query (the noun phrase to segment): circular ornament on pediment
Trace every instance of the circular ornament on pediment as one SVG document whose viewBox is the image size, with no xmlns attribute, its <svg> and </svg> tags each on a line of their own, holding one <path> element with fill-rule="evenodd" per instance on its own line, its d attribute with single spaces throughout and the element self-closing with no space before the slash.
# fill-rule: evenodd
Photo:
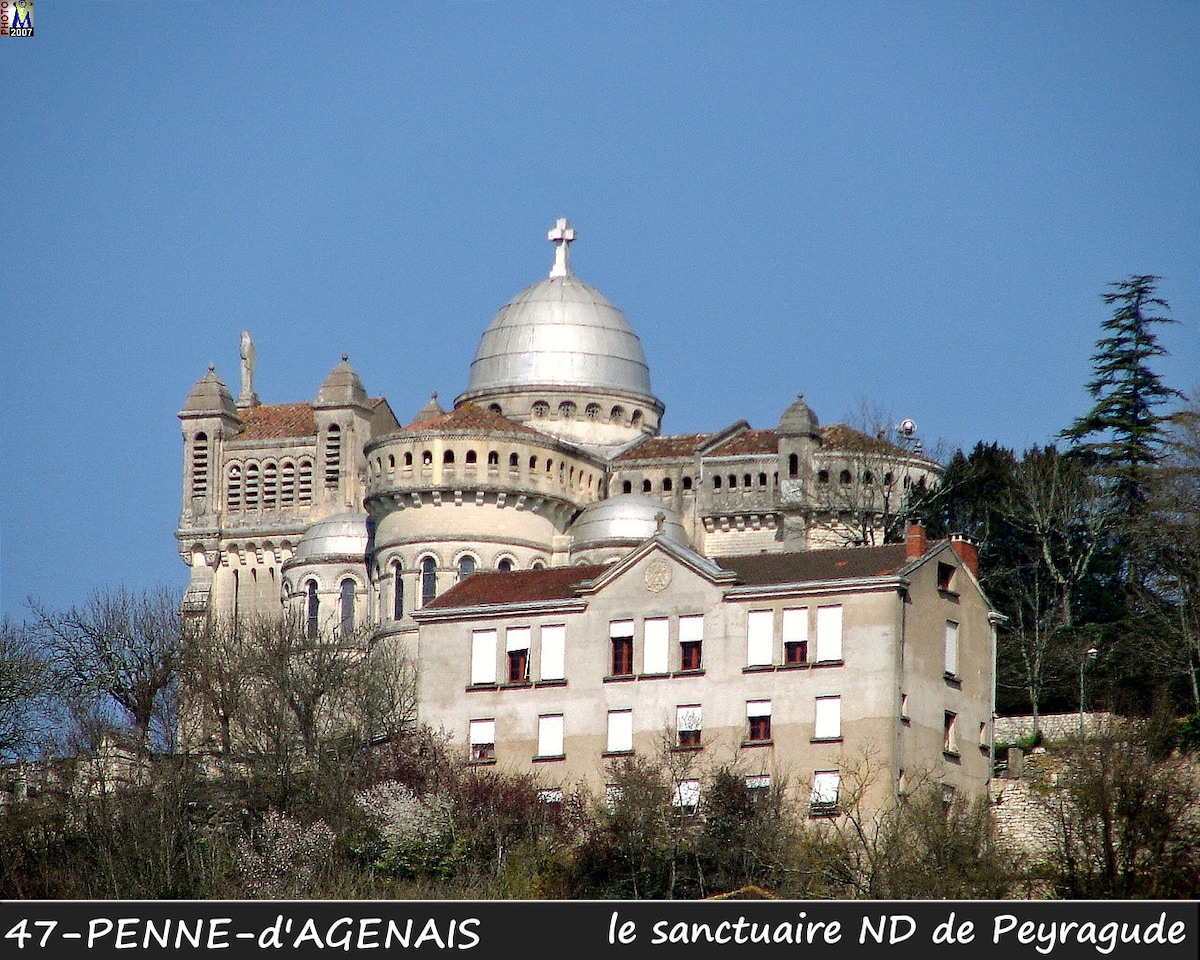
<svg viewBox="0 0 1200 960">
<path fill-rule="evenodd" d="M 670 565 L 662 559 L 657 559 L 650 562 L 645 569 L 644 576 L 645 584 L 648 590 L 655 593 L 662 592 L 670 585 L 672 578 L 672 571 Z"/>
</svg>

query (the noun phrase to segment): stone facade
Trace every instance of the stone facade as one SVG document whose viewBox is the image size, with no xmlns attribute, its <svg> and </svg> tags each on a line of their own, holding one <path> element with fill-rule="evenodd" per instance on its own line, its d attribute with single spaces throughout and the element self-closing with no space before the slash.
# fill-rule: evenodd
<svg viewBox="0 0 1200 960">
<path fill-rule="evenodd" d="M 449 629 L 439 599 L 478 574 L 578 570 L 596 564 L 626 571 L 572 614 L 570 631 L 605 632 L 621 603 L 639 632 L 650 613 L 676 631 L 680 617 L 702 617 L 708 661 L 702 672 L 661 682 L 598 685 L 595 695 L 638 689 L 634 737 L 644 746 L 688 701 L 705 702 L 706 753 L 765 758 L 762 767 L 827 765 L 832 770 L 847 750 L 880 744 L 896 766 L 944 768 L 947 782 L 974 789 L 988 777 L 973 728 L 955 761 L 942 749 L 944 713 L 957 703 L 960 722 L 989 730 L 992 650 L 986 604 L 974 586 L 957 600 L 972 610 L 960 649 L 971 678 L 961 689 L 946 680 L 920 644 L 942 645 L 949 594 L 913 602 L 909 591 L 945 562 L 922 548 L 909 559 L 925 561 L 881 585 L 850 584 L 836 575 L 819 604 L 844 607 L 854 658 L 841 667 L 786 670 L 780 646 L 766 671 L 744 671 L 746 617 L 757 602 L 782 617 L 782 598 L 806 608 L 814 586 L 783 572 L 759 597 L 740 578 L 738 557 L 802 555 L 816 548 L 881 545 L 913 486 L 936 483 L 941 469 L 903 436 L 895 443 L 838 425 L 823 428 L 800 394 L 772 429 L 753 429 L 745 420 L 703 435 L 662 435 L 665 406 L 654 395 L 639 339 L 622 313 L 596 290 L 575 278 L 567 255 L 575 232 L 562 220 L 551 233 L 556 256 L 549 276 L 513 297 L 484 331 L 464 391 L 447 411 L 436 396 L 404 426 L 384 398 L 371 397 L 344 355 L 310 401 L 262 404 L 254 390 L 255 349 L 245 333 L 238 400 L 212 369 L 196 383 L 179 414 L 183 436 L 183 500 L 177 540 L 191 577 L 183 608 L 188 616 L 234 619 L 289 610 L 305 618 L 312 633 L 333 639 L 368 623 L 419 664 L 425 719 L 465 737 L 462 726 L 490 694 L 468 690 L 457 632 L 454 657 L 427 636 Z M 760 751 L 740 745 L 747 699 L 771 700 L 781 742 L 810 742 L 813 703 L 826 676 L 847 704 L 841 745 Z M 589 721 L 572 734 L 583 746 L 561 770 L 598 762 L 605 733 Z M 638 592 L 646 550 L 659 550 L 671 578 L 661 591 Z M 560 695 L 602 682 L 602 650 L 572 667 L 573 679 Z M 545 708 L 519 691 L 505 691 L 494 712 Z M 512 756 L 528 754 L 532 732 L 523 729 Z M 899 697 L 905 683 L 913 713 L 902 721 Z M 938 556 L 958 556 L 944 544 Z"/>
</svg>

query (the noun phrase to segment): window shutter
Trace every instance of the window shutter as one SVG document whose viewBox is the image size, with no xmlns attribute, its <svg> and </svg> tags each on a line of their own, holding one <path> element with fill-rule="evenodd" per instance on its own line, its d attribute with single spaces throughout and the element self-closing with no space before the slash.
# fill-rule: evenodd
<svg viewBox="0 0 1200 960">
<path fill-rule="evenodd" d="M 511 652 L 524 650 L 528 650 L 530 646 L 531 628 L 527 627 L 517 627 L 506 629 L 506 652 Z"/>
<path fill-rule="evenodd" d="M 665 618 L 646 619 L 644 626 L 643 673 L 650 674 L 664 674 L 668 672 L 669 627 L 669 621 Z"/>
<path fill-rule="evenodd" d="M 838 661 L 842 659 L 843 611 L 841 605 L 833 606 L 819 607 L 817 613 L 817 661 Z"/>
<path fill-rule="evenodd" d="M 679 642 L 701 642 L 703 638 L 703 616 L 694 615 L 690 616 L 680 616 L 679 621 Z"/>
<path fill-rule="evenodd" d="M 702 707 L 698 705 L 677 706 L 677 720 L 676 727 L 677 731 L 697 731 L 702 729 Z"/>
<path fill-rule="evenodd" d="M 492 718 L 485 720 L 474 720 L 470 721 L 470 745 L 495 744 L 495 722 Z"/>
<path fill-rule="evenodd" d="M 841 714 L 840 705 L 840 697 L 820 697 L 816 699 L 815 739 L 833 739 L 841 736 L 840 725 Z"/>
<path fill-rule="evenodd" d="M 563 756 L 564 727 L 562 715 L 548 715 L 539 717 L 538 736 L 538 756 L 542 757 Z"/>
<path fill-rule="evenodd" d="M 552 625 L 541 627 L 541 657 L 540 680 L 559 680 L 565 678 L 565 625 Z"/>
<path fill-rule="evenodd" d="M 770 700 L 753 700 L 747 702 L 747 712 L 746 714 L 748 718 L 767 716 L 772 716 L 772 708 Z"/>
<path fill-rule="evenodd" d="M 488 684 L 496 682 L 496 652 L 497 630 L 483 630 L 472 632 L 471 679 L 471 684 Z"/>
<path fill-rule="evenodd" d="M 770 665 L 773 661 L 773 642 L 774 612 L 770 610 L 756 610 L 748 612 L 747 625 L 747 666 Z"/>
<path fill-rule="evenodd" d="M 632 710 L 621 710 L 617 711 L 610 711 L 608 715 L 608 752 L 627 752 L 632 750 L 632 737 L 633 733 Z"/>
</svg>

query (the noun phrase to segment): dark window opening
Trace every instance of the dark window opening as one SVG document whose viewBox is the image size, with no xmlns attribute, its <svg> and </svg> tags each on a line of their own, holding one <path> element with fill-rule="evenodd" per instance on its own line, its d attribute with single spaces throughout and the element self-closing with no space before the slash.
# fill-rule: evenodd
<svg viewBox="0 0 1200 960">
<path fill-rule="evenodd" d="M 702 656 L 702 641 L 685 641 L 680 643 L 681 651 L 681 670 L 687 671 L 701 669 Z"/>
<path fill-rule="evenodd" d="M 622 488 L 622 492 L 627 494 L 632 492 L 632 482 L 628 480 L 623 482 Z"/>
<path fill-rule="evenodd" d="M 317 585 L 315 581 L 309 580 L 306 586 L 307 595 L 306 604 L 306 635 L 309 640 L 317 638 L 319 623 L 319 598 L 317 592 Z"/>
<path fill-rule="evenodd" d="M 794 478 L 798 477 L 799 473 L 799 456 L 795 453 L 789 454 L 788 463 L 788 473 L 789 477 Z"/>
<path fill-rule="evenodd" d="M 633 637 L 612 638 L 612 665 L 611 675 L 615 677 L 620 676 L 633 676 Z"/>
<path fill-rule="evenodd" d="M 421 562 L 421 606 L 426 606 L 436 598 L 437 580 L 437 572 L 436 561 L 431 557 L 426 557 Z"/>
<path fill-rule="evenodd" d="M 786 641 L 784 645 L 785 663 L 790 665 L 808 663 L 808 645 L 807 641 Z"/>
<path fill-rule="evenodd" d="M 766 741 L 771 739 L 771 718 L 768 714 L 767 716 L 757 716 L 748 718 L 749 723 L 748 730 L 748 741 Z"/>
<path fill-rule="evenodd" d="M 512 683 L 526 682 L 529 677 L 529 658 L 527 649 L 508 651 L 508 681 Z"/>
</svg>

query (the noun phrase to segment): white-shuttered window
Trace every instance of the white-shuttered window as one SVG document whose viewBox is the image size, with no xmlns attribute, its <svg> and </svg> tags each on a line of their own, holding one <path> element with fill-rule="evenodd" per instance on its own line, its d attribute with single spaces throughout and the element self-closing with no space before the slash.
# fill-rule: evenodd
<svg viewBox="0 0 1200 960">
<path fill-rule="evenodd" d="M 701 745 L 702 717 L 702 709 L 700 704 L 678 705 L 676 722 L 677 738 L 677 745 L 681 747 L 695 747 Z"/>
<path fill-rule="evenodd" d="M 566 629 L 565 625 L 550 625 L 541 627 L 540 635 L 541 645 L 540 678 L 543 681 L 561 680 L 565 678 L 565 637 Z"/>
<path fill-rule="evenodd" d="M 817 651 L 816 658 L 819 662 L 842 661 L 843 610 L 841 605 L 820 607 L 817 611 Z"/>
<path fill-rule="evenodd" d="M 681 652 L 681 670 L 701 670 L 702 664 L 703 616 L 693 615 L 679 617 L 679 637 Z"/>
<path fill-rule="evenodd" d="M 633 725 L 632 710 L 626 709 L 624 710 L 612 710 L 608 712 L 608 728 L 607 753 L 620 753 L 631 752 L 633 748 Z"/>
<path fill-rule="evenodd" d="M 810 814 L 816 816 L 827 816 L 836 813 L 840 783 L 840 773 L 836 771 L 818 771 L 814 773 L 810 801 Z"/>
<path fill-rule="evenodd" d="M 469 728 L 470 757 L 472 761 L 489 761 L 495 759 L 495 719 L 489 719 L 470 720 Z"/>
<path fill-rule="evenodd" d="M 529 680 L 529 658 L 531 631 L 530 627 L 513 627 L 506 630 L 507 681 L 511 683 L 522 683 Z"/>
<path fill-rule="evenodd" d="M 828 740 L 841 738 L 841 700 L 839 696 L 816 697 L 815 706 L 815 726 L 814 739 L 821 740 Z"/>
<path fill-rule="evenodd" d="M 611 677 L 633 676 L 633 620 L 622 620 L 610 622 L 611 654 Z"/>
<path fill-rule="evenodd" d="M 564 755 L 564 723 L 562 714 L 544 715 L 539 717 L 538 728 L 538 741 L 537 754 L 539 758 L 560 757 Z"/>
<path fill-rule="evenodd" d="M 700 799 L 700 781 L 696 779 L 687 779 L 679 782 L 675 789 L 672 799 L 672 805 L 685 814 L 693 814 L 697 811 Z"/>
<path fill-rule="evenodd" d="M 783 610 L 782 625 L 784 656 L 784 663 L 792 665 L 808 662 L 808 608 L 788 608 Z"/>
<path fill-rule="evenodd" d="M 471 673 L 471 684 L 491 684 L 496 682 L 496 666 L 497 630 L 478 630 L 472 632 Z"/>
<path fill-rule="evenodd" d="M 669 620 L 665 618 L 652 618 L 644 621 L 643 674 L 666 674 L 669 669 L 668 663 L 669 651 Z"/>
<path fill-rule="evenodd" d="M 751 610 L 747 616 L 747 666 L 769 665 L 773 663 L 773 646 L 774 610 Z"/>
<path fill-rule="evenodd" d="M 747 733 L 747 740 L 751 742 L 762 742 L 771 740 L 771 725 L 772 705 L 770 700 L 753 700 L 748 702 L 746 711 L 748 724 Z"/>
<path fill-rule="evenodd" d="M 951 677 L 957 677 L 958 670 L 959 624 L 954 621 L 947 620 L 945 626 L 944 649 L 944 666 L 945 674 Z"/>
</svg>

